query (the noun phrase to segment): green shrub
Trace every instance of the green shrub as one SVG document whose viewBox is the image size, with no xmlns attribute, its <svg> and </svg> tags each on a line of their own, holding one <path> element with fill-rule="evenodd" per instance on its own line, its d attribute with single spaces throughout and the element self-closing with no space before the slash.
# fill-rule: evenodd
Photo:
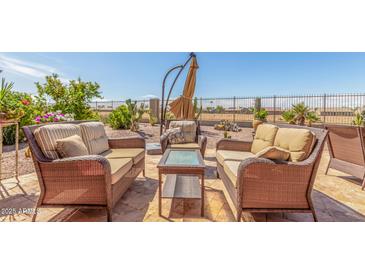
<svg viewBox="0 0 365 274">
<path fill-rule="evenodd" d="M 109 115 L 108 120 L 109 125 L 114 129 L 129 129 L 131 126 L 131 115 L 126 105 L 122 105 L 112 111 L 113 112 Z"/>
<path fill-rule="evenodd" d="M 75 120 L 84 120 L 97 119 L 96 113 L 91 110 L 90 105 L 91 101 L 96 98 L 102 98 L 99 88 L 100 88 L 99 84 L 95 82 L 85 82 L 80 79 L 74 80 L 70 80 L 68 84 L 63 84 L 56 73 L 50 76 L 46 76 L 46 83 L 42 84 L 36 83 L 39 97 L 44 101 L 47 96 L 55 102 L 51 107 L 51 111 L 60 111 L 65 114 L 72 114 Z"/>
</svg>

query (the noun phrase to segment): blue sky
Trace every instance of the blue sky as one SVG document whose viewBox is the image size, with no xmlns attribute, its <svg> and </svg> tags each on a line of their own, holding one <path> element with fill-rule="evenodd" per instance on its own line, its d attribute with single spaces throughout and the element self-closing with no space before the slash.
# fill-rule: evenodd
<svg viewBox="0 0 365 274">
<path fill-rule="evenodd" d="M 204 97 L 221 97 L 271 95 L 312 94 L 318 93 L 365 92 L 365 53 L 197 53 L 199 67 L 197 79 L 196 95 Z M 183 63 L 188 58 L 188 53 L 0 53 L 0 67 L 3 71 L 0 77 L 5 77 L 9 81 L 15 82 L 15 89 L 36 93 L 34 82 L 44 82 L 44 76 L 56 72 L 65 81 L 79 77 L 87 81 L 97 81 L 101 86 L 101 90 L 105 99 L 143 99 L 151 95 L 160 96 L 163 76 L 170 67 Z M 174 91 L 173 97 L 180 95 L 185 78 L 183 74 Z"/>
</svg>

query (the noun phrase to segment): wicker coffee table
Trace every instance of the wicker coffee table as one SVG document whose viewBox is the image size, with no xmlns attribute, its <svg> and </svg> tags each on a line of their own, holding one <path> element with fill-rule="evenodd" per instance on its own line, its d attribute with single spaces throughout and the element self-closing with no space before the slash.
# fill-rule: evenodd
<svg viewBox="0 0 365 274">
<path fill-rule="evenodd" d="M 159 189 L 158 196 L 159 208 L 159 215 L 162 216 L 162 210 L 161 203 L 163 198 L 171 199 L 176 198 L 201 199 L 201 216 L 204 216 L 204 178 L 205 164 L 202 156 L 199 150 L 175 149 L 167 149 L 163 155 L 157 167 L 159 170 Z M 163 185 L 162 178 L 163 174 L 167 175 Z"/>
</svg>

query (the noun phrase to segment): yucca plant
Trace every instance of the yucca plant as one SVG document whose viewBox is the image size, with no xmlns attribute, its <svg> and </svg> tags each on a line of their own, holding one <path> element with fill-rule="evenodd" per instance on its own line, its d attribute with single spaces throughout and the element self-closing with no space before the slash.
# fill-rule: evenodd
<svg viewBox="0 0 365 274">
<path fill-rule="evenodd" d="M 290 124 L 295 124 L 295 114 L 293 110 L 287 110 L 282 113 L 282 116 L 283 120 Z"/>
<path fill-rule="evenodd" d="M 129 99 L 125 101 L 129 112 L 131 116 L 131 125 L 130 130 L 133 131 L 137 131 L 139 128 L 139 122 L 142 118 L 142 114 L 143 115 L 145 111 L 144 104 L 142 103 L 139 108 L 136 100 L 133 103 L 131 99 Z"/>
<path fill-rule="evenodd" d="M 311 127 L 312 125 L 312 124 L 320 121 L 320 119 L 314 111 L 311 111 L 307 113 L 306 118 L 305 116 L 308 126 Z"/>
<path fill-rule="evenodd" d="M 354 124 L 352 125 L 358 126 L 362 126 L 364 123 L 364 117 L 360 114 L 362 113 L 358 112 L 355 115 L 355 116 L 352 122 Z"/>
</svg>

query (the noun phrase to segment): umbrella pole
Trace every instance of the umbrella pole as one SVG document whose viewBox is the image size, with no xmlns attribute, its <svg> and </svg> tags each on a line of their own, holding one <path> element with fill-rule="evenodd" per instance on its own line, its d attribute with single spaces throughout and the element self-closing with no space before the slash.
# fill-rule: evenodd
<svg viewBox="0 0 365 274">
<path fill-rule="evenodd" d="M 165 118 L 167 109 L 168 102 L 170 98 L 170 96 L 175 85 L 177 80 L 179 77 L 181 73 L 192 58 L 196 56 L 194 53 L 190 53 L 190 55 L 187 61 L 182 65 L 176 66 L 170 69 L 166 74 L 163 81 L 162 90 L 162 94 L 161 99 L 162 97 L 161 108 L 161 114 L 160 131 L 160 135 L 162 135 L 163 127 L 165 122 Z M 180 69 L 175 78 L 171 86 L 167 97 L 165 107 L 164 104 L 165 84 L 166 81 L 170 73 L 179 68 L 181 68 Z"/>
</svg>

